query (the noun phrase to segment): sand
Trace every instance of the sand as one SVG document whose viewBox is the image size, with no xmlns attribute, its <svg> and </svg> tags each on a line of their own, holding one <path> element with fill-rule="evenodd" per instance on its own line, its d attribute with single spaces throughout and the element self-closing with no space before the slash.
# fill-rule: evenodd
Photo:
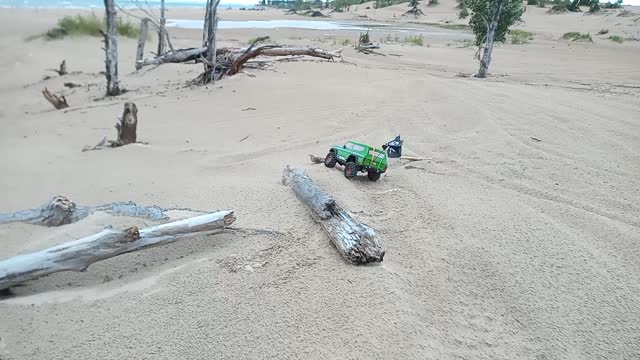
<svg viewBox="0 0 640 360">
<path fill-rule="evenodd" d="M 639 359 L 640 355 L 640 42 L 617 44 L 606 39 L 611 34 L 629 35 L 640 30 L 636 17 L 575 14 L 549 16 L 529 7 L 520 26 L 536 34 L 530 44 L 498 46 L 487 80 L 457 77 L 478 71 L 473 52 L 457 36 L 425 38 L 425 47 L 383 43 L 382 56 L 358 54 L 346 46 L 345 59 L 354 64 L 307 61 L 279 63 L 266 70 L 253 70 L 200 89 L 183 87 L 202 70 L 198 65 L 169 65 L 133 72 L 135 40 L 120 40 L 121 80 L 130 92 L 116 99 L 103 99 L 102 55 L 98 38 L 24 42 L 26 37 L 51 27 L 65 10 L 0 10 L 0 154 L 1 212 L 36 207 L 58 193 L 85 205 L 122 201 L 213 210 L 235 209 L 238 228 L 275 230 L 272 235 L 238 232 L 193 239 L 100 262 L 83 273 L 60 273 L 14 288 L 15 295 L 0 299 L 0 359 L 522 359 Z M 383 264 L 358 268 L 345 262 L 291 190 L 280 184 L 282 170 L 287 163 L 304 168 L 347 209 L 379 231 L 387 251 Z M 339 171 L 308 163 L 308 153 L 324 155 L 330 146 L 352 139 L 380 145 L 399 134 L 405 139 L 406 149 L 429 159 L 409 164 L 394 160 L 389 171 L 378 183 L 345 179 Z M 94 233 L 110 223 L 117 228 L 151 225 L 150 221 L 97 214 L 75 224 L 51 229 L 23 224 L 0 225 L 0 259 Z M 283 29 L 221 31 L 222 45 L 238 45 L 266 32 L 279 42 L 337 49 L 346 36 L 344 32 Z M 125 101 L 135 101 L 139 109 L 139 139 L 150 143 L 84 153 L 81 148 L 115 133 L 113 126 Z M 66 94 L 75 112 L 54 111 L 39 93 L 44 86 Z M 225 10 L 221 16 L 228 19 L 285 18 L 280 11 L 256 12 Z M 423 22 L 455 20 L 454 2 L 444 1 Z M 171 32 L 177 47 L 198 46 L 199 31 L 179 30 Z M 558 39 L 566 31 L 592 32 L 595 43 L 571 43 Z M 41 81 L 63 58 L 77 74 Z M 401 5 L 366 13 L 387 21 L 405 8 Z M 198 11 L 171 9 L 172 17 L 199 18 Z M 82 83 L 82 88 L 64 90 L 63 81 Z M 360 10 L 354 9 L 338 16 L 355 18 Z M 602 27 L 611 29 L 609 35 L 595 35 Z"/>
</svg>

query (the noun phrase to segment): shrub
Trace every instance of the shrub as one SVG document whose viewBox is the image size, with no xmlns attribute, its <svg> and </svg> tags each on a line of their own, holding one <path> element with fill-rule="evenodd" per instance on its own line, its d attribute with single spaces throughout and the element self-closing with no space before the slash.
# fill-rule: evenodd
<svg viewBox="0 0 640 360">
<path fill-rule="evenodd" d="M 94 14 L 87 16 L 80 15 L 74 16 L 66 16 L 59 20 L 56 26 L 48 30 L 46 33 L 30 37 L 29 39 L 42 38 L 49 40 L 61 39 L 67 36 L 101 36 L 101 31 L 106 31 L 104 19 L 99 18 Z M 132 38 L 139 37 L 139 28 L 130 22 L 119 19 L 117 26 L 119 35 Z"/>
<path fill-rule="evenodd" d="M 610 1 L 605 4 L 602 5 L 602 8 L 607 9 L 618 9 L 622 8 L 622 4 L 623 0 L 617 0 L 616 3 L 611 3 Z"/>
<path fill-rule="evenodd" d="M 538 5 L 539 3 L 539 1 L 537 0 L 527 0 L 527 5 Z"/>
<path fill-rule="evenodd" d="M 429 0 L 428 2 L 428 6 L 435 6 L 439 4 L 439 0 Z"/>
<path fill-rule="evenodd" d="M 610 40 L 619 43 L 623 43 L 624 39 L 620 36 L 616 35 L 613 35 L 609 37 Z"/>
<path fill-rule="evenodd" d="M 538 7 L 541 8 L 546 8 L 547 2 L 546 0 L 539 0 L 538 3 Z"/>
<path fill-rule="evenodd" d="M 407 36 L 404 40 L 405 43 L 408 43 L 414 46 L 423 46 L 424 44 L 424 38 L 422 34 L 418 35 L 411 35 Z"/>
<path fill-rule="evenodd" d="M 601 29 L 598 33 L 600 35 L 604 35 L 609 33 L 609 30 L 607 29 L 603 29 L 605 28 Z"/>
<path fill-rule="evenodd" d="M 467 7 L 465 6 L 463 6 L 458 14 L 458 15 L 460 19 L 464 19 L 468 17 L 469 16 L 469 12 Z"/>
<path fill-rule="evenodd" d="M 514 44 L 525 44 L 527 43 L 534 38 L 532 33 L 529 32 L 524 30 L 515 29 L 510 31 L 511 39 L 511 43 Z"/>
<path fill-rule="evenodd" d="M 578 32 L 568 32 L 564 34 L 563 33 L 562 39 L 566 40 L 577 41 L 586 41 L 593 42 L 591 35 L 588 33 L 582 34 Z"/>
<path fill-rule="evenodd" d="M 375 9 L 387 7 L 392 5 L 392 1 L 390 0 L 375 0 L 374 7 Z"/>
</svg>

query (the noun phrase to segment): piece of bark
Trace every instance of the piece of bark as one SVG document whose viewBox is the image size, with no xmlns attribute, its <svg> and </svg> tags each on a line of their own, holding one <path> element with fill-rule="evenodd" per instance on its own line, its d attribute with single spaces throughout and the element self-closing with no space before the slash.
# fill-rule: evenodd
<svg viewBox="0 0 640 360">
<path fill-rule="evenodd" d="M 46 100 L 50 102 L 56 109 L 61 109 L 69 107 L 69 105 L 65 97 L 63 96 L 59 96 L 51 92 L 45 87 L 42 91 L 42 93 Z"/>
<path fill-rule="evenodd" d="M 375 230 L 353 218 L 349 213 L 340 207 L 332 196 L 319 188 L 304 170 L 288 166 L 283 171 L 283 184 L 291 186 L 297 197 L 310 208 L 313 215 L 319 222 L 343 257 L 354 264 L 363 264 L 373 262 L 382 262 L 385 252 L 382 246 L 382 242 L 378 237 Z"/>
<path fill-rule="evenodd" d="M 0 262 L 0 289 L 6 289 L 24 282 L 61 271 L 85 271 L 92 263 L 127 253 L 172 243 L 180 239 L 197 235 L 207 235 L 213 232 L 220 232 L 236 220 L 233 211 L 225 210 L 138 230 L 135 226 L 121 231 L 108 228 L 94 235 L 65 243 L 43 250 L 13 257 Z"/>
</svg>

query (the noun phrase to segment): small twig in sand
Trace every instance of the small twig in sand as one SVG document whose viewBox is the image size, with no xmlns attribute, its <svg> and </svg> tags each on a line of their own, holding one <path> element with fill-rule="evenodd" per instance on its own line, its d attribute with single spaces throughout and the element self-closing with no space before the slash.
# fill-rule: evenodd
<svg viewBox="0 0 640 360">
<path fill-rule="evenodd" d="M 243 142 L 244 140 L 248 139 L 250 135 L 248 135 L 239 140 L 239 142 Z"/>
<path fill-rule="evenodd" d="M 105 136 L 103 136 L 99 142 L 96 145 L 92 146 L 84 146 L 82 150 L 83 152 L 95 150 L 98 150 L 105 146 L 105 145 L 107 141 L 107 137 Z"/>
<path fill-rule="evenodd" d="M 250 107 L 246 107 L 248 108 L 244 108 L 240 111 L 245 111 L 256 110 L 256 108 Z"/>
<path fill-rule="evenodd" d="M 541 142 L 542 140 L 536 137 L 531 136 L 530 138 L 535 141 L 537 142 Z"/>
</svg>

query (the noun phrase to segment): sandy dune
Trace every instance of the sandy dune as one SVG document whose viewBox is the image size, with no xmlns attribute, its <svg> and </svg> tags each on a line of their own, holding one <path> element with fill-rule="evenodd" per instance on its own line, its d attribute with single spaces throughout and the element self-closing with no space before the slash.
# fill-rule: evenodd
<svg viewBox="0 0 640 360">
<path fill-rule="evenodd" d="M 145 204 L 236 210 L 238 228 L 274 230 L 274 235 L 240 232 L 195 239 L 99 262 L 84 273 L 60 273 L 14 288 L 15 296 L 0 299 L 0 357 L 4 359 L 461 359 L 631 359 L 640 357 L 640 42 L 616 44 L 594 33 L 605 26 L 622 35 L 640 31 L 633 17 L 570 15 L 547 16 L 530 7 L 521 25 L 536 35 L 531 44 L 498 46 L 488 80 L 457 77 L 477 71 L 473 49 L 454 39 L 426 38 L 424 47 L 383 43 L 382 56 L 361 55 L 346 47 L 345 59 L 354 64 L 307 61 L 279 63 L 264 71 L 252 70 L 202 89 L 183 86 L 201 70 L 198 65 L 168 65 L 133 73 L 135 40 L 120 40 L 121 81 L 130 92 L 116 99 L 101 99 L 104 89 L 102 56 L 98 38 L 24 42 L 24 38 L 52 26 L 63 11 L 0 10 L 0 118 L 1 212 L 33 207 L 60 193 L 84 205 L 130 200 Z M 380 266 L 356 267 L 345 263 L 297 198 L 279 182 L 286 163 L 304 167 L 353 214 L 379 231 L 388 253 Z M 307 153 L 323 155 L 332 144 L 352 139 L 381 144 L 401 133 L 408 149 L 429 159 L 407 164 L 396 161 L 379 183 L 345 179 L 339 171 L 308 163 Z M 0 225 L 0 259 L 90 234 L 111 223 L 115 228 L 152 223 L 138 219 L 95 215 L 75 224 L 53 229 L 21 224 Z M 278 42 L 339 48 L 343 32 L 281 29 L 221 31 L 223 45 L 245 44 L 248 39 L 266 33 Z M 83 153 L 82 147 L 114 134 L 113 126 L 125 100 L 139 105 L 139 137 L 150 144 Z M 66 95 L 75 111 L 53 111 L 39 93 L 44 86 Z M 201 36 L 196 30 L 174 30 L 176 46 L 196 46 Z M 223 18 L 283 18 L 281 12 L 244 12 L 223 10 Z M 43 81 L 42 76 L 64 58 L 75 75 Z M 558 39 L 565 31 L 591 31 L 595 43 L 570 43 Z M 454 4 L 445 1 L 424 22 L 454 19 Z M 198 11 L 171 9 L 172 16 L 198 18 Z M 392 19 L 398 6 L 375 13 L 382 20 Z M 64 90 L 63 81 L 82 83 L 82 88 Z M 361 12 L 353 9 L 344 18 Z"/>
</svg>

